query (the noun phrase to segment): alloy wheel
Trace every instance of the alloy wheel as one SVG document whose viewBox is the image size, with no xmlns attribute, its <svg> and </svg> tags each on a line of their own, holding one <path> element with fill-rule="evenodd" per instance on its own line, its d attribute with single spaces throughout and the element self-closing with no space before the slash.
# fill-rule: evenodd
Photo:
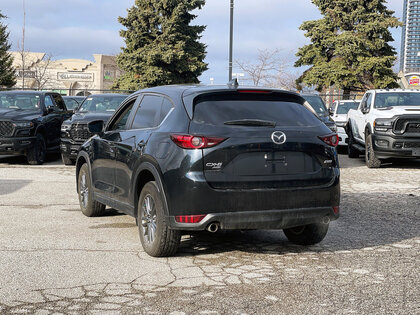
<svg viewBox="0 0 420 315">
<path fill-rule="evenodd" d="M 81 175 L 80 190 L 80 196 L 83 207 L 85 207 L 86 208 L 88 203 L 89 191 L 88 185 L 87 184 L 86 175 L 85 173 Z"/>
<path fill-rule="evenodd" d="M 154 242 L 156 234 L 157 224 L 156 207 L 155 202 L 151 195 L 147 194 L 144 199 L 141 210 L 142 211 L 141 222 L 143 232 L 144 240 L 150 244 Z"/>
</svg>

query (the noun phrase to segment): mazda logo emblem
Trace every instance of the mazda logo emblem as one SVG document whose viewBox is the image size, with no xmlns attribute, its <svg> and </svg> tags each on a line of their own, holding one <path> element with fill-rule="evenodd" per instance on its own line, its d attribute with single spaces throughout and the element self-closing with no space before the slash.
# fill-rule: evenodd
<svg viewBox="0 0 420 315">
<path fill-rule="evenodd" d="M 273 132 L 271 136 L 272 141 L 276 144 L 284 144 L 286 141 L 286 134 L 280 131 L 275 131 L 277 132 Z"/>
</svg>

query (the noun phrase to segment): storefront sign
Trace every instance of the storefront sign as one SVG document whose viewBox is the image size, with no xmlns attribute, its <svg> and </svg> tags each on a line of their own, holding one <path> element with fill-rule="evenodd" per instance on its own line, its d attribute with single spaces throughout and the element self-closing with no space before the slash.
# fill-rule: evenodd
<svg viewBox="0 0 420 315">
<path fill-rule="evenodd" d="M 85 73 L 65 72 L 58 72 L 57 75 L 57 79 L 61 81 L 73 81 L 86 82 L 90 82 L 94 81 L 94 74 L 92 73 Z"/>
<path fill-rule="evenodd" d="M 34 71 L 24 70 L 26 71 L 21 70 L 17 70 L 16 72 L 16 76 L 19 78 L 24 78 L 22 77 L 29 78 L 35 78 L 36 76 L 36 72 Z"/>
<path fill-rule="evenodd" d="M 409 81 L 409 85 L 412 86 L 419 86 L 420 84 L 420 77 L 418 76 L 411 76 L 408 81 Z"/>
</svg>

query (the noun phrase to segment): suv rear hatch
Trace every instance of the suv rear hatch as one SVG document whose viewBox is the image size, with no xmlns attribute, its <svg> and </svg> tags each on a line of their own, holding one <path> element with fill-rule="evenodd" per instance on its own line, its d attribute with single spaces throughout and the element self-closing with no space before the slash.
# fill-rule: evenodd
<svg viewBox="0 0 420 315">
<path fill-rule="evenodd" d="M 304 100 L 297 95 L 286 93 L 272 93 L 264 91 L 257 92 L 253 91 L 245 92 L 230 92 L 206 94 L 198 96 L 194 101 L 193 118 L 190 124 L 190 134 L 208 137 L 219 137 L 227 139 L 212 148 L 203 149 L 203 167 L 205 177 L 210 186 L 216 189 L 260 189 L 290 187 L 301 188 L 325 185 L 331 182 L 334 175 L 332 167 L 336 166 L 335 151 L 320 140 L 319 136 L 324 136 L 331 133 L 327 127 L 312 113 L 302 105 Z"/>
</svg>

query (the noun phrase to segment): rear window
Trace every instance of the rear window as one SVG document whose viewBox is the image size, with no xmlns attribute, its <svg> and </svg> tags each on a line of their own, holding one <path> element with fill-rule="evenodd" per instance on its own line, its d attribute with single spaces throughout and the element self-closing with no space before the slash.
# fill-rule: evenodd
<svg viewBox="0 0 420 315">
<path fill-rule="evenodd" d="M 242 120 L 253 120 L 270 121 L 275 122 L 277 126 L 311 126 L 320 124 L 319 119 L 311 112 L 302 105 L 303 100 L 299 97 L 291 95 L 259 95 L 246 93 L 242 94 L 236 94 L 212 95 L 205 95 L 197 97 L 194 102 L 194 108 L 193 121 L 197 123 L 216 125 L 223 125 L 227 122 Z"/>
</svg>

